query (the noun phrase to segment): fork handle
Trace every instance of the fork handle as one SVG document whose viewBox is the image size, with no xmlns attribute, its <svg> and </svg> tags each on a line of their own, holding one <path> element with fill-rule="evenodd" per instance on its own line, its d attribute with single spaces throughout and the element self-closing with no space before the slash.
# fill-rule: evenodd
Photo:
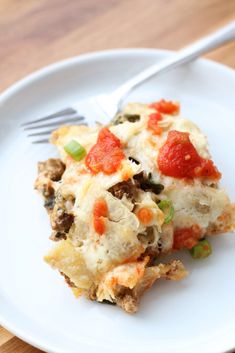
<svg viewBox="0 0 235 353">
<path fill-rule="evenodd" d="M 215 32 L 205 37 L 182 49 L 175 54 L 171 56 L 167 59 L 159 63 L 153 65 L 144 70 L 126 82 L 113 92 L 112 95 L 115 100 L 118 104 L 120 106 L 122 102 L 130 93 L 134 89 L 141 84 L 145 82 L 154 76 L 160 73 L 166 72 L 171 69 L 181 65 L 187 63 L 208 52 L 226 43 L 235 39 L 235 20 L 229 24 Z"/>
</svg>

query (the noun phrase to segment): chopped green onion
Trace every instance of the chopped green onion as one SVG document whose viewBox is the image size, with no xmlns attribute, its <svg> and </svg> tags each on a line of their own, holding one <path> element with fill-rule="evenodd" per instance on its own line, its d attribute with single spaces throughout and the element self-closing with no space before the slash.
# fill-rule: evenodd
<svg viewBox="0 0 235 353">
<path fill-rule="evenodd" d="M 76 141 L 74 140 L 72 140 L 64 146 L 64 149 L 74 160 L 79 161 L 86 155 L 86 151 L 85 148 Z"/>
<path fill-rule="evenodd" d="M 193 247 L 190 251 L 191 254 L 194 259 L 200 259 L 208 257 L 212 252 L 212 248 L 210 244 L 207 240 L 202 240 L 198 242 L 198 244 Z"/>
<path fill-rule="evenodd" d="M 174 215 L 174 208 L 171 201 L 169 200 L 162 200 L 158 203 L 158 207 L 163 211 L 167 209 L 169 210 L 166 216 L 165 217 L 164 222 L 165 224 L 169 224 L 172 220 Z"/>
</svg>

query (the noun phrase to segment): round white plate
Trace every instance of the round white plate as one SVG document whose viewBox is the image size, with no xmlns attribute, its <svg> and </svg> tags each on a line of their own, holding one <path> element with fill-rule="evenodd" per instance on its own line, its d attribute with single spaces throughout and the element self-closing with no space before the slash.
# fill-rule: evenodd
<svg viewBox="0 0 235 353">
<path fill-rule="evenodd" d="M 172 54 L 166 51 L 143 49 L 130 49 L 103 52 L 85 55 L 58 63 L 33 74 L 10 88 L 0 98 L 0 218 L 1 222 L 0 241 L 0 323 L 21 338 L 46 351 L 60 353 L 113 353 L 157 353 L 179 352 L 222 353 L 235 347 L 235 236 L 230 234 L 213 239 L 213 255 L 207 259 L 199 261 L 191 259 L 187 252 L 173 256 L 183 260 L 191 275 L 181 282 L 160 281 L 144 296 L 138 313 L 132 316 L 125 313 L 118 307 L 90 302 L 83 298 L 75 299 L 61 276 L 46 265 L 42 260 L 43 256 L 53 244 L 48 239 L 50 232 L 48 217 L 42 205 L 42 200 L 33 189 L 37 162 L 56 155 L 55 148 L 45 145 L 32 145 L 20 127 L 21 123 L 65 106 L 82 97 L 111 90 L 143 68 Z M 235 165 L 234 160 L 235 140 L 235 74 L 233 70 L 209 61 L 201 60 L 152 80 L 138 89 L 128 100 L 133 101 L 152 101 L 162 97 L 178 100 L 182 103 L 182 115 L 196 122 L 208 136 L 214 161 L 224 175 L 222 183 L 235 201 Z"/>
</svg>

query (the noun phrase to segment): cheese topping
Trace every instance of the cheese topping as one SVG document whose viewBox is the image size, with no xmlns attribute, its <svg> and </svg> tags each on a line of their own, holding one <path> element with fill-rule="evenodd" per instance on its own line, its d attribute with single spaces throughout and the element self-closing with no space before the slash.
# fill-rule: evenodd
<svg viewBox="0 0 235 353">
<path fill-rule="evenodd" d="M 199 238 L 211 233 L 219 221 L 226 210 L 227 230 L 232 223 L 232 208 L 226 192 L 218 187 L 218 172 L 211 159 L 206 138 L 197 126 L 179 115 L 179 104 L 162 100 L 151 105 L 135 103 L 128 104 L 111 125 L 106 127 L 67 126 L 59 128 L 52 134 L 51 141 L 58 149 L 66 168 L 60 180 L 53 180 L 45 173 L 40 173 L 35 186 L 46 195 L 44 188 L 47 184 L 47 194 L 52 187 L 55 197 L 55 204 L 50 214 L 52 218 L 52 227 L 56 237 L 63 240 L 46 256 L 45 260 L 69 278 L 75 289 L 89 293 L 93 290 L 98 301 L 105 299 L 119 303 L 120 288 L 125 287 L 140 293 L 160 277 L 161 269 L 150 267 L 158 254 L 172 251 L 175 234 L 181 234 L 179 229 L 196 229 L 200 230 L 193 242 L 187 242 L 187 247 L 197 242 Z M 71 141 L 77 141 L 87 156 L 78 161 L 73 159 L 63 147 Z M 161 200 L 167 200 L 174 211 L 167 223 L 163 210 L 157 205 Z M 172 274 L 172 279 L 182 278 L 184 271 L 178 263 L 176 273 Z M 123 298 L 121 306 L 127 310 Z M 169 267 L 172 272 L 175 265 Z M 193 172 L 189 167 L 193 164 Z M 72 220 L 71 224 L 64 226 Z"/>
</svg>

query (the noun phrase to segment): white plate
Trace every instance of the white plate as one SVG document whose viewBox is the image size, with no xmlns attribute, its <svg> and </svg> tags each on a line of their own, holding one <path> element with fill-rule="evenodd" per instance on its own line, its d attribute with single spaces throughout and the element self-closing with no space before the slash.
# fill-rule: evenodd
<svg viewBox="0 0 235 353">
<path fill-rule="evenodd" d="M 52 146 L 32 146 L 18 125 L 24 121 L 43 115 L 49 111 L 67 106 L 76 99 L 94 94 L 111 90 L 141 69 L 168 56 L 169 52 L 145 49 L 132 49 L 128 50 L 117 50 L 86 55 L 55 64 L 28 77 L 7 90 L 0 98 L 0 193 L 1 197 L 0 208 L 1 221 L 0 250 L 0 323 L 18 336 L 32 344 L 48 352 L 66 353 L 107 353 L 114 352 L 131 353 L 202 352 L 209 353 L 224 352 L 235 347 L 235 240 L 234 236 L 228 235 L 213 239 L 214 252 L 210 258 L 200 261 L 192 260 L 187 253 L 175 255 L 183 260 L 191 275 L 185 280 L 178 282 L 160 281 L 143 298 L 139 311 L 136 315 L 130 316 L 117 307 L 90 302 L 85 299 L 75 299 L 59 274 L 51 269 L 43 262 L 42 257 L 52 245 L 48 238 L 50 231 L 48 219 L 40 198 L 33 189 L 37 162 L 57 154 Z M 223 183 L 235 201 L 235 185 L 234 181 L 235 169 L 234 157 L 235 115 L 235 72 L 228 68 L 205 60 L 201 60 L 153 80 L 137 90 L 128 100 L 133 101 L 149 101 L 164 97 L 182 101 L 182 115 L 195 121 L 208 136 L 214 160 L 224 174 Z"/>
</svg>

